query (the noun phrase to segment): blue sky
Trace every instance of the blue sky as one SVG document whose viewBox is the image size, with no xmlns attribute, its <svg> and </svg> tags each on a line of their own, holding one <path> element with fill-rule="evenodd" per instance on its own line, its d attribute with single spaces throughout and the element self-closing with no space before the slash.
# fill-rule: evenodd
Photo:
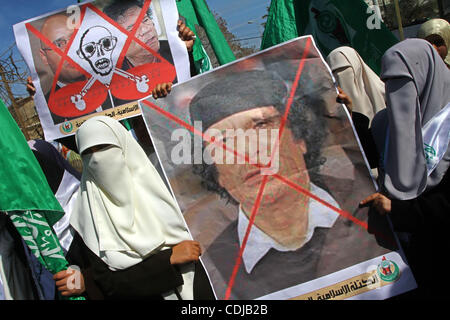
<svg viewBox="0 0 450 320">
<path fill-rule="evenodd" d="M 244 44 L 259 47 L 260 43 L 260 37 L 263 31 L 261 24 L 263 21 L 261 18 L 267 11 L 266 7 L 270 5 L 270 0 L 205 0 L 212 11 L 216 12 L 225 19 L 228 23 L 229 30 L 235 34 L 240 39 L 258 37 L 243 42 Z M 0 42 L 0 55 L 15 42 L 12 25 L 53 11 L 62 9 L 78 2 L 75 0 L 42 0 L 38 1 L 30 0 L 1 0 L 2 9 L 0 13 L 0 29 L 1 33 Z M 18 89 L 13 90 L 18 94 L 23 94 L 25 91 Z M 14 54 L 19 54 L 16 49 Z"/>
<path fill-rule="evenodd" d="M 0 13 L 0 28 L 2 36 L 0 39 L 1 48 L 5 48 L 14 42 L 13 25 L 23 21 L 55 10 L 64 8 L 72 4 L 76 3 L 76 0 L 44 0 L 40 1 L 26 0 L 1 0 L 2 6 L 2 10 Z"/>
</svg>

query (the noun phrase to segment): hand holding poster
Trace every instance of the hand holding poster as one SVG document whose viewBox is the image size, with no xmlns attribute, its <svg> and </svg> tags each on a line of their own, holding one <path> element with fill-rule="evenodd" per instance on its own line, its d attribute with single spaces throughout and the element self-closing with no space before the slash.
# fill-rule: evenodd
<svg viewBox="0 0 450 320">
<path fill-rule="evenodd" d="M 93 2 L 79 5 L 20 23 L 14 26 L 14 30 L 18 47 L 30 69 L 36 90 L 35 101 L 46 139 L 51 140 L 67 135 L 73 134 L 83 121 L 94 114 L 105 114 L 120 120 L 138 114 L 139 110 L 134 101 L 150 95 L 157 83 L 183 81 L 190 77 L 189 60 L 184 42 L 179 38 L 177 29 L 178 13 L 174 0 L 140 0 L 130 1 L 112 0 L 100 7 Z"/>
<path fill-rule="evenodd" d="M 150 98 L 140 102 L 143 114 L 161 163 L 193 237 L 202 244 L 202 260 L 218 299 L 379 299 L 402 293 L 415 288 L 415 281 L 386 218 L 359 207 L 359 202 L 376 190 L 345 106 L 336 102 L 337 91 L 330 72 L 317 49 L 312 37 L 302 37 L 229 64 L 175 86 L 168 97 L 156 101 Z"/>
</svg>

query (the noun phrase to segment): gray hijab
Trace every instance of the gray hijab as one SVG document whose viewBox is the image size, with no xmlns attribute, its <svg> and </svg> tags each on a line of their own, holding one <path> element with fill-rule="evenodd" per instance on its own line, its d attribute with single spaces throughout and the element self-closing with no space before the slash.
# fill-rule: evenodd
<svg viewBox="0 0 450 320">
<path fill-rule="evenodd" d="M 380 177 L 382 185 L 392 198 L 406 200 L 415 198 L 425 191 L 436 186 L 442 179 L 450 164 L 450 150 L 447 143 L 447 148 L 442 159 L 434 170 L 428 176 L 422 133 L 423 127 L 450 102 L 450 71 L 436 51 L 427 41 L 419 39 L 408 39 L 391 47 L 383 56 L 381 78 L 386 83 L 386 90 L 387 130 L 382 150 L 379 150 L 383 158 Z M 373 127 L 379 125 L 378 121 L 374 121 Z"/>
</svg>

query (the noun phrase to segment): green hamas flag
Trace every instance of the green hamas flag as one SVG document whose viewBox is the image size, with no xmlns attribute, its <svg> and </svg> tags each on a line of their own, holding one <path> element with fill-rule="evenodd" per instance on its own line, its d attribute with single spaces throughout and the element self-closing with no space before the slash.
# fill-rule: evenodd
<svg viewBox="0 0 450 320">
<path fill-rule="evenodd" d="M 1 99 L 0 102 L 0 211 L 6 212 L 17 230 L 31 251 L 44 267 L 53 274 L 68 268 L 69 264 L 65 258 L 60 244 L 51 227 L 64 215 L 64 211 L 54 195 L 39 164 L 27 143 L 22 133 Z M 70 300 L 80 300 L 85 298 L 79 297 L 74 297 Z"/>
<path fill-rule="evenodd" d="M 379 74 L 381 67 L 381 58 L 385 51 L 399 41 L 378 18 L 377 11 L 371 8 L 362 0 L 272 0 L 262 41 L 261 50 L 274 45 L 303 35 L 312 35 L 322 54 L 326 56 L 334 49 L 341 46 L 348 46 L 353 47 L 374 71 Z"/>
<path fill-rule="evenodd" d="M 211 62 L 198 36 L 196 29 L 196 25 L 203 27 L 207 35 L 216 56 L 220 64 L 222 65 L 235 60 L 235 57 L 219 27 L 212 13 L 211 13 L 204 0 L 177 0 L 177 7 L 181 16 L 185 17 L 187 26 L 196 34 L 197 38 L 194 44 L 193 50 L 194 62 L 197 70 L 200 74 L 211 69 L 212 69 Z"/>
</svg>

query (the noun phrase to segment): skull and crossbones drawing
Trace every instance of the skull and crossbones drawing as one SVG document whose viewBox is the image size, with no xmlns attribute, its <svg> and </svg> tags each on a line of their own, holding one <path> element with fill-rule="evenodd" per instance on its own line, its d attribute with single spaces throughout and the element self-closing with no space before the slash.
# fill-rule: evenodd
<svg viewBox="0 0 450 320">
<path fill-rule="evenodd" d="M 85 31 L 80 40 L 79 50 L 76 50 L 78 57 L 88 62 L 93 72 L 91 72 L 92 76 L 80 92 L 71 96 L 71 101 L 79 111 L 83 111 L 86 107 L 86 102 L 82 99 L 97 80 L 104 84 L 108 89 L 112 78 L 110 73 L 114 73 L 131 80 L 135 82 L 137 91 L 143 93 L 147 92 L 149 88 L 148 84 L 149 80 L 146 74 L 140 77 L 127 72 L 121 69 L 115 67 L 112 55 L 117 43 L 117 37 L 113 36 L 111 32 L 106 28 L 102 26 L 94 26 Z"/>
</svg>

